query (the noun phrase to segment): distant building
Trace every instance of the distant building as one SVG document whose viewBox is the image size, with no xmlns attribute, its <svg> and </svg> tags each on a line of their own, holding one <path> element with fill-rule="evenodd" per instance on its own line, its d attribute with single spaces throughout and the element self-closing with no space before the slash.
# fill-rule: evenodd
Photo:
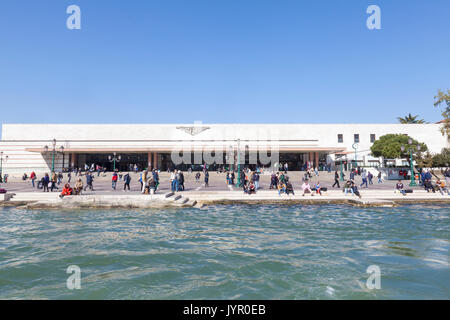
<svg viewBox="0 0 450 320">
<path fill-rule="evenodd" d="M 148 168 L 157 168 L 161 170 L 176 167 L 184 170 L 188 168 L 200 169 L 202 163 L 207 162 L 212 170 L 221 166 L 229 168 L 231 162 L 236 162 L 238 158 L 247 165 L 269 166 L 265 160 L 268 156 L 279 155 L 279 162 L 288 164 L 290 170 L 300 170 L 306 166 L 339 168 L 342 163 L 347 166 L 354 165 L 355 153 L 353 146 L 357 143 L 356 158 L 358 166 L 381 166 L 382 159 L 370 156 L 370 148 L 374 141 L 384 134 L 406 134 L 417 140 L 426 144 L 432 153 L 439 153 L 444 147 L 448 147 L 448 140 L 440 131 L 441 124 L 193 124 L 3 124 L 0 148 L 8 157 L 8 161 L 3 163 L 3 173 L 18 174 L 28 173 L 32 170 L 39 172 L 50 172 L 53 166 L 56 171 L 93 164 L 112 169 L 113 164 L 108 157 L 116 153 L 122 160 L 115 165 L 121 171 L 128 170 L 136 164 L 139 169 Z M 54 139 L 56 143 L 54 153 L 53 144 Z M 180 165 L 180 159 L 185 160 Z M 266 157 L 260 157 L 265 153 Z"/>
</svg>

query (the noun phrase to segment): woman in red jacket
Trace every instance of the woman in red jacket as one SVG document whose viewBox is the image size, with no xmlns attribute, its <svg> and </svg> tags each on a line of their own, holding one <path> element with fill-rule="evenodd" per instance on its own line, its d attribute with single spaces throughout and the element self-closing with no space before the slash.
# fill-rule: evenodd
<svg viewBox="0 0 450 320">
<path fill-rule="evenodd" d="M 73 194 L 73 190 L 68 183 L 64 186 L 64 187 L 60 196 L 62 199 L 65 196 L 69 196 Z"/>
</svg>

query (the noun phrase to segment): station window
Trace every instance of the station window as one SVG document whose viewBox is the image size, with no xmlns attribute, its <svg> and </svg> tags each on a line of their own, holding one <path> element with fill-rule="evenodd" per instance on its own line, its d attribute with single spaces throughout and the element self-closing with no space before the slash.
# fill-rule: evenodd
<svg viewBox="0 0 450 320">
<path fill-rule="evenodd" d="M 343 143 L 343 134 L 338 134 L 338 143 Z"/>
<path fill-rule="evenodd" d="M 374 143 L 376 139 L 376 135 L 374 134 L 370 134 L 370 142 L 373 143 Z"/>
<path fill-rule="evenodd" d="M 354 143 L 359 143 L 360 142 L 359 135 L 360 134 L 354 134 Z"/>
</svg>

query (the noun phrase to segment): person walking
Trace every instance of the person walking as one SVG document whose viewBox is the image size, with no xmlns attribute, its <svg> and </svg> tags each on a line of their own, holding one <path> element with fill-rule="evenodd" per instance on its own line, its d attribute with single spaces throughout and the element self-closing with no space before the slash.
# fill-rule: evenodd
<svg viewBox="0 0 450 320">
<path fill-rule="evenodd" d="M 126 173 L 124 177 L 123 176 L 124 185 L 124 189 L 122 190 L 126 191 L 128 188 L 128 191 L 130 191 L 130 187 L 131 177 L 129 173 Z"/>
<path fill-rule="evenodd" d="M 364 184 L 367 189 L 368 187 L 367 175 L 366 170 L 363 170 L 361 174 L 362 180 L 362 182 L 360 186 L 361 188 Z"/>
<path fill-rule="evenodd" d="M 334 189 L 335 185 L 337 185 L 337 188 L 340 188 L 339 179 L 339 175 L 337 170 L 335 171 L 334 180 L 334 184 L 332 186 Z"/>
<path fill-rule="evenodd" d="M 68 177 L 68 183 L 72 182 L 71 181 L 71 171 L 69 170 L 67 175 Z"/>
<path fill-rule="evenodd" d="M 372 178 L 373 180 L 373 174 L 369 171 L 367 175 L 368 181 L 368 182 L 371 186 L 373 183 Z"/>
<path fill-rule="evenodd" d="M 377 176 L 378 180 L 378 184 L 382 183 L 382 175 L 380 170 Z"/>
</svg>

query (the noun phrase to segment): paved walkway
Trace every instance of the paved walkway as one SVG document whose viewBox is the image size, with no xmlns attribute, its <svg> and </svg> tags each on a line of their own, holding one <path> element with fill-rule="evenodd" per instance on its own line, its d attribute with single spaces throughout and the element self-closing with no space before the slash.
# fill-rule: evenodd
<svg viewBox="0 0 450 320">
<path fill-rule="evenodd" d="M 198 183 L 195 179 L 195 172 L 191 173 L 185 172 L 185 191 L 207 192 L 218 191 L 231 191 L 226 184 L 226 173 L 210 172 L 209 187 L 205 187 L 203 172 Z M 115 193 L 120 194 L 125 193 L 123 190 L 123 181 L 118 181 L 116 190 L 112 190 L 111 183 L 112 173 L 103 174 L 98 177 L 96 172 L 94 175 L 94 192 L 88 191 L 84 194 L 106 194 Z M 44 191 L 32 187 L 30 179 L 26 181 L 17 178 L 10 179 L 8 183 L 0 184 L 0 188 L 4 188 L 11 192 L 42 192 Z M 311 186 L 319 180 L 323 187 L 328 187 L 329 191 L 333 189 L 331 186 L 334 182 L 334 173 L 320 172 L 318 176 L 313 176 L 310 182 Z M 369 186 L 368 190 L 394 190 L 397 180 L 385 181 L 379 184 L 374 177 L 373 184 Z M 160 184 L 158 193 L 166 193 L 170 191 L 170 174 L 163 171 L 160 175 Z M 287 172 L 295 191 L 301 189 L 302 179 L 304 172 Z M 140 194 L 139 174 L 131 173 L 132 180 L 130 185 L 131 189 L 130 194 Z M 260 180 L 260 191 L 269 190 L 270 182 L 270 174 L 262 174 Z M 355 180 L 359 185 L 362 181 L 361 176 L 356 176 Z M 405 188 L 409 189 L 409 180 L 403 181 Z M 64 174 L 63 183 L 68 182 L 67 175 Z M 72 175 L 71 184 L 73 186 L 76 180 Z M 349 178 L 349 172 L 345 172 L 346 178 Z M 85 177 L 81 176 L 83 182 L 85 185 Z M 365 187 L 360 187 L 361 192 L 365 190 Z M 422 189 L 421 187 L 411 188 L 417 190 Z M 240 189 L 234 186 L 235 191 Z M 63 184 L 59 185 L 61 191 Z M 342 182 L 340 182 L 342 188 Z"/>
</svg>

